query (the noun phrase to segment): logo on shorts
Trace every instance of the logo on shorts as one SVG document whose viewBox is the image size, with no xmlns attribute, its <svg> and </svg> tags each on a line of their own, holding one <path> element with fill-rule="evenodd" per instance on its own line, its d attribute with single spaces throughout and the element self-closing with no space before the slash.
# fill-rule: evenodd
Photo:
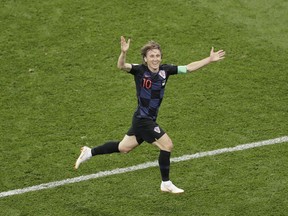
<svg viewBox="0 0 288 216">
<path fill-rule="evenodd" d="M 159 126 L 158 126 L 154 128 L 154 130 L 156 133 L 160 133 L 161 132 Z"/>
</svg>

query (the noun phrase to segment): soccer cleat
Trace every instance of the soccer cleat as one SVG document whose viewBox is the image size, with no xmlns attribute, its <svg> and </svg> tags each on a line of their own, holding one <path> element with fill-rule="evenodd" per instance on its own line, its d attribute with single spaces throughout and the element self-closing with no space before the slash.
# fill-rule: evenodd
<svg viewBox="0 0 288 216">
<path fill-rule="evenodd" d="M 91 148 L 87 147 L 88 146 L 83 146 L 81 149 L 81 153 L 76 162 L 74 168 L 77 169 L 79 169 L 77 168 L 81 165 L 80 164 L 88 160 L 92 157 Z"/>
<path fill-rule="evenodd" d="M 160 188 L 162 192 L 167 192 L 176 194 L 181 193 L 185 192 L 184 191 L 184 190 L 177 187 L 170 181 L 164 182 L 162 181 Z"/>
</svg>

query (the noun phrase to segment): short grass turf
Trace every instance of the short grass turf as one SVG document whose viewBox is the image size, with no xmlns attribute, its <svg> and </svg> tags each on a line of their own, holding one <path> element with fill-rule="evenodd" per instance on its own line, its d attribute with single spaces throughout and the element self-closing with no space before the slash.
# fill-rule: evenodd
<svg viewBox="0 0 288 216">
<path fill-rule="evenodd" d="M 171 137 L 175 145 L 173 157 L 279 137 L 287 135 L 288 92 L 287 57 L 287 2 L 283 0 L 265 1 L 169 1 L 113 1 L 7 1 L 0 2 L 1 31 L 0 38 L 0 97 L 1 177 L 0 188 L 1 192 L 98 172 L 157 160 L 158 150 L 146 143 L 127 155 L 107 155 L 94 158 L 75 172 L 72 167 L 82 145 L 95 146 L 109 140 L 120 140 L 129 128 L 136 103 L 133 77 L 118 70 L 116 65 L 120 50 L 119 40 L 121 35 L 131 38 L 131 45 L 127 58 L 128 63 L 141 63 L 140 47 L 151 39 L 161 43 L 164 55 L 162 62 L 183 65 L 208 56 L 211 46 L 227 51 L 225 60 L 210 65 L 193 74 L 171 77 L 166 88 L 166 94 L 160 110 L 158 122 Z M 1 215 L 238 215 L 285 215 L 287 204 L 285 182 L 287 183 L 287 143 L 173 164 L 171 170 L 172 180 L 187 192 L 182 196 L 172 196 L 159 193 L 160 181 L 158 167 L 65 186 L 53 189 L 0 198 Z"/>
</svg>

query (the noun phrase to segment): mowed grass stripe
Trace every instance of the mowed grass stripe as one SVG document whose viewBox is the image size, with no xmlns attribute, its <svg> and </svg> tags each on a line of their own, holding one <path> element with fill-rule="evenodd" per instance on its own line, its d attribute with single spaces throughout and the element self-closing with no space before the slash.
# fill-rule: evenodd
<svg viewBox="0 0 288 216">
<path fill-rule="evenodd" d="M 21 194 L 29 192 L 36 191 L 53 188 L 60 186 L 89 180 L 113 175 L 125 173 L 139 170 L 158 166 L 158 161 L 153 161 L 155 162 L 150 162 L 144 163 L 137 165 L 124 168 L 119 168 L 112 170 L 108 171 L 104 171 L 93 174 L 67 179 L 59 181 L 56 181 L 19 189 L 12 190 L 0 193 L 0 198 Z M 184 155 L 180 157 L 172 158 L 170 162 L 180 162 L 203 157 L 216 155 L 231 152 L 240 151 L 244 150 L 263 146 L 283 143 L 288 141 L 288 136 L 284 136 L 282 137 L 256 142 L 234 146 L 236 147 L 224 148 L 215 150 L 188 155 Z"/>
</svg>

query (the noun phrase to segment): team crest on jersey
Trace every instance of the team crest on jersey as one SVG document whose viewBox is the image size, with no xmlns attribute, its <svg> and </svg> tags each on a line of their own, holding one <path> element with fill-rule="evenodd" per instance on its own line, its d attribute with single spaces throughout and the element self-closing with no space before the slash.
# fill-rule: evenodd
<svg viewBox="0 0 288 216">
<path fill-rule="evenodd" d="M 154 128 L 154 130 L 156 133 L 160 133 L 161 132 L 159 126 L 158 126 Z"/>
<path fill-rule="evenodd" d="M 164 70 L 160 70 L 159 73 L 160 76 L 164 79 L 166 79 L 166 74 Z"/>
</svg>

